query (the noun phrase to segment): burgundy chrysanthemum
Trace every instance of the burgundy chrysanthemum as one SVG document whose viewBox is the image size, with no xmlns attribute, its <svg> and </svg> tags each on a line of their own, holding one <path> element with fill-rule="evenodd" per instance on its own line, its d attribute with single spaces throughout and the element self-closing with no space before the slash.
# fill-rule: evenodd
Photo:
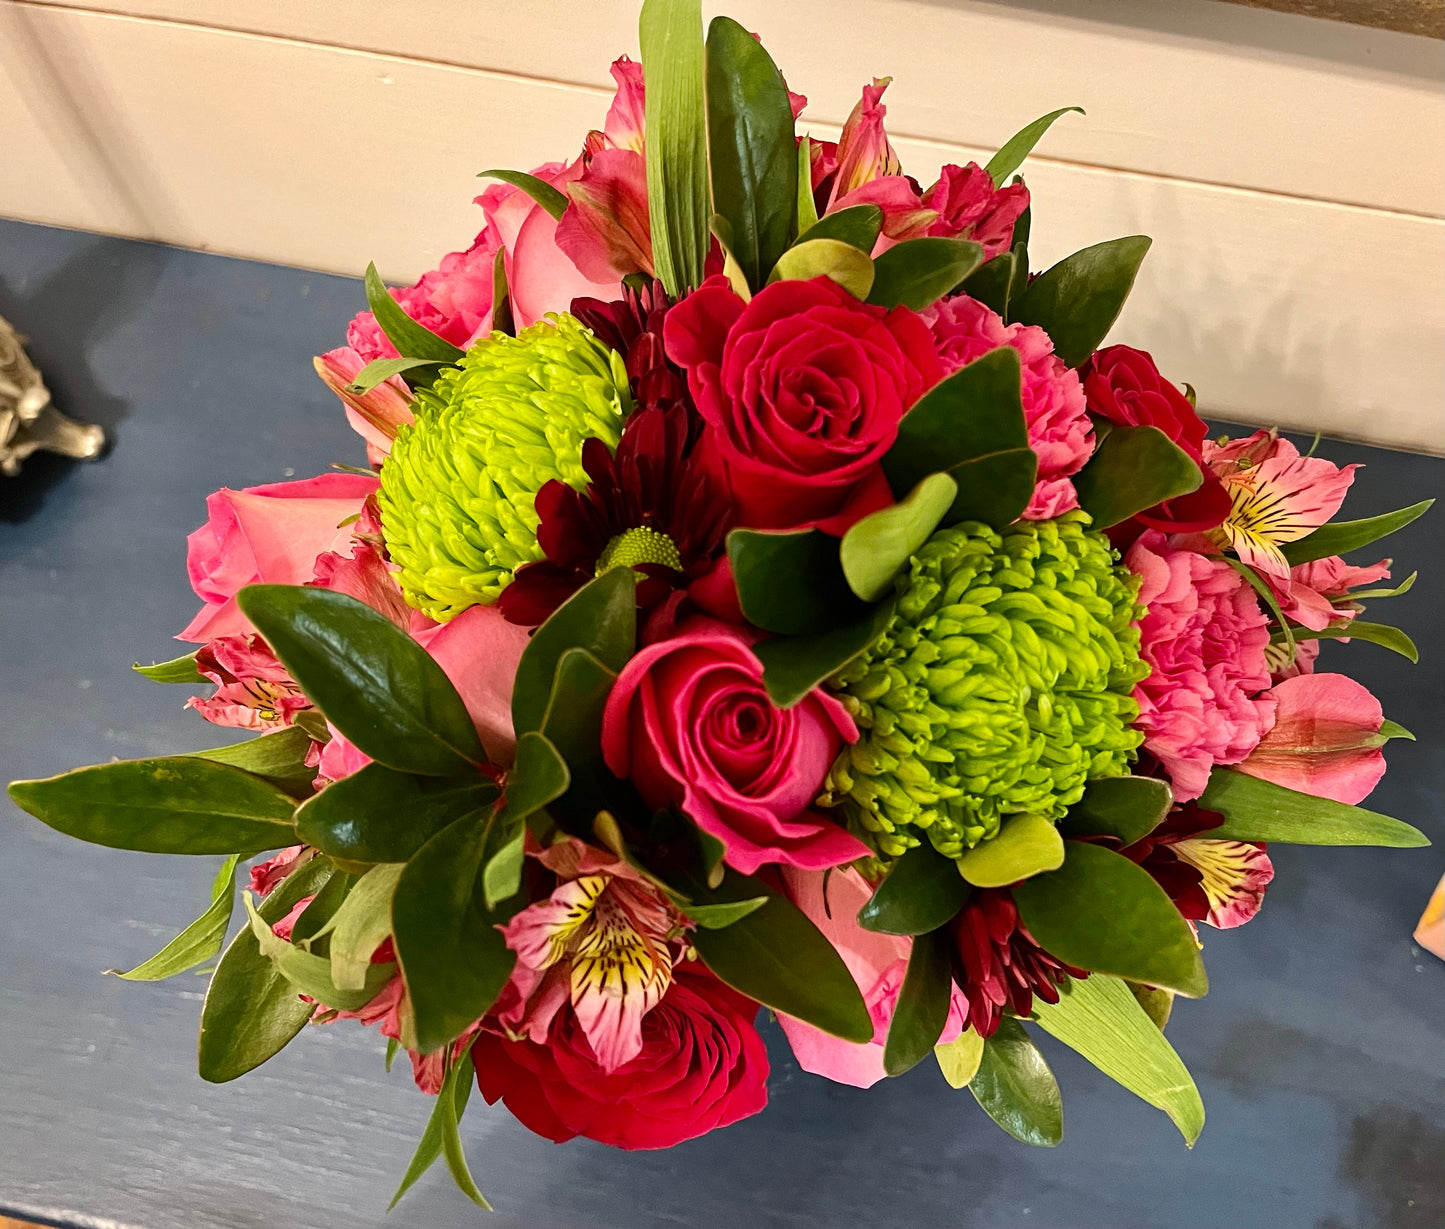
<svg viewBox="0 0 1445 1229">
<path fill-rule="evenodd" d="M 1043 950 L 1024 927 L 1010 892 L 1005 889 L 974 889 L 954 922 L 958 957 L 954 975 L 968 1002 L 970 1024 L 981 1037 L 988 1038 L 996 1031 L 1005 1008 L 1019 1016 L 1030 1015 L 1035 994 L 1050 1005 L 1059 1001 L 1058 987 L 1068 976 L 1083 978 L 1089 975 L 1084 971 L 1062 963 Z"/>
<path fill-rule="evenodd" d="M 572 301 L 570 311 L 605 344 L 624 357 L 634 400 L 639 411 L 651 408 L 665 409 L 678 405 L 690 406 L 684 374 L 667 360 L 663 344 L 663 321 L 671 306 L 661 282 L 655 280 L 641 288 L 625 285 L 622 300 L 608 303 L 594 298 L 577 298 Z"/>
<path fill-rule="evenodd" d="M 636 411 L 624 427 L 615 456 L 599 438 L 585 442 L 581 462 L 591 482 L 582 493 L 556 479 L 541 488 L 535 502 L 540 521 L 536 538 L 548 558 L 521 567 L 497 602 L 507 620 L 525 626 L 539 626 L 563 601 L 596 576 L 613 567 L 630 566 L 638 573 L 638 606 L 649 610 L 705 573 L 720 554 L 733 516 L 729 501 L 691 459 L 688 450 L 692 433 L 688 410 L 676 402 L 667 408 L 652 407 Z"/>
</svg>

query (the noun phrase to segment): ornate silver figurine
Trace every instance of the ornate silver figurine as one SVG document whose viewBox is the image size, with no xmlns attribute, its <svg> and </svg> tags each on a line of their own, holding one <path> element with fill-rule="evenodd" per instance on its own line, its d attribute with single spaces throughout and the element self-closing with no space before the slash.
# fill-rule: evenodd
<svg viewBox="0 0 1445 1229">
<path fill-rule="evenodd" d="M 99 455 L 105 443 L 104 431 L 98 425 L 74 423 L 52 406 L 49 392 L 39 372 L 26 355 L 19 336 L 4 318 L 0 316 L 0 475 L 13 476 L 18 473 L 22 461 L 36 450 L 47 450 L 78 459 L 93 459 Z"/>
</svg>

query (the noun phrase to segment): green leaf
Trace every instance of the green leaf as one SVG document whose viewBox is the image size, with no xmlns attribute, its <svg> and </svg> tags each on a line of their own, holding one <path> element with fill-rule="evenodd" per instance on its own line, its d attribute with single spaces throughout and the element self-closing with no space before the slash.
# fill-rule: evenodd
<svg viewBox="0 0 1445 1229">
<path fill-rule="evenodd" d="M 1416 741 L 1415 735 L 1398 723 L 1387 719 L 1382 722 L 1378 735 L 1385 741 L 1394 738 L 1401 738 L 1411 741 Z"/>
<path fill-rule="evenodd" d="M 898 243 L 879 255 L 874 262 L 874 280 L 866 301 L 885 307 L 905 306 L 917 311 L 928 307 L 960 285 L 983 262 L 982 247 L 973 241 L 938 237 L 923 237 Z"/>
<path fill-rule="evenodd" d="M 655 269 L 670 297 L 676 298 L 702 283 L 708 244 L 709 190 L 704 88 L 705 69 L 700 0 L 643 0 L 639 26 L 642 66 L 647 84 L 644 121 L 647 138 L 646 172 Z"/>
<path fill-rule="evenodd" d="M 1435 500 L 1427 499 L 1402 509 L 1365 519 L 1327 524 L 1300 539 L 1282 546 L 1282 552 L 1292 566 L 1331 556 L 1344 554 L 1371 544 L 1413 522 L 1431 507 Z"/>
<path fill-rule="evenodd" d="M 543 733 L 531 731 L 519 738 L 513 767 L 508 773 L 504 803 L 496 816 L 483 853 L 481 882 L 485 909 L 495 910 L 498 904 L 515 896 L 521 884 L 527 822 L 533 815 L 568 793 L 576 778 L 558 747 Z M 567 663 L 577 654 L 582 654 L 595 665 L 595 660 L 580 650 L 573 650 L 564 656 L 558 677 L 565 675 Z M 594 728 L 593 746 L 599 744 L 600 710 Z M 594 790 L 588 805 L 595 811 L 598 795 Z M 581 764 L 582 772 L 588 771 L 588 765 Z"/>
<path fill-rule="evenodd" d="M 499 790 L 491 780 L 474 773 L 468 778 L 419 777 L 373 763 L 331 784 L 301 805 L 296 815 L 298 837 L 332 857 L 355 863 L 396 863 L 408 861 L 431 837 L 463 816 L 485 808 L 498 797 Z"/>
<path fill-rule="evenodd" d="M 819 219 L 802 232 L 797 240 L 799 244 L 822 238 L 837 240 L 848 244 L 867 254 L 872 252 L 882 228 L 883 212 L 877 205 L 864 204 L 849 207 L 832 212 Z"/>
<path fill-rule="evenodd" d="M 765 896 L 767 902 L 721 929 L 698 929 L 691 937 L 701 959 L 724 982 L 776 1011 L 797 1018 L 835 1036 L 858 1043 L 871 1040 L 874 1026 L 857 986 L 838 953 L 807 916 L 792 903 L 761 880 L 729 871 L 715 890 L 690 873 L 685 886 L 693 901 L 702 906 L 736 904 Z"/>
<path fill-rule="evenodd" d="M 1144 236 L 1130 236 L 1088 247 L 1068 257 L 1034 279 L 1012 304 L 1011 313 L 1015 321 L 1040 326 L 1050 335 L 1056 353 L 1069 368 L 1082 365 L 1105 338 L 1123 306 L 1151 240 Z"/>
<path fill-rule="evenodd" d="M 636 587 L 631 568 L 613 568 L 586 585 L 565 602 L 534 633 L 520 659 L 513 688 L 512 713 L 514 726 L 518 735 L 541 728 L 562 656 L 571 648 L 585 649 L 610 670 L 620 671 L 634 651 L 636 632 Z"/>
<path fill-rule="evenodd" d="M 864 517 L 849 528 L 841 540 L 839 558 L 845 578 L 853 593 L 864 601 L 874 602 L 891 590 L 894 578 L 925 543 L 953 504 L 959 487 L 946 473 L 935 473 L 925 477 L 902 501 Z"/>
<path fill-rule="evenodd" d="M 825 275 L 860 300 L 868 299 L 874 280 L 874 263 L 868 255 L 851 244 L 840 239 L 822 237 L 800 242 L 784 251 L 770 270 L 768 283 L 791 280 L 808 280 Z"/>
<path fill-rule="evenodd" d="M 1135 1095 L 1169 1115 L 1191 1149 L 1203 1128 L 1205 1111 L 1194 1081 L 1180 1058 L 1125 984 L 1116 978 L 1096 975 L 1085 980 L 1071 980 L 1060 988 L 1060 1001 L 1052 1005 L 1036 997 L 1034 1015 L 1039 1025 Z"/>
<path fill-rule="evenodd" d="M 1003 252 L 986 262 L 965 280 L 962 290 L 976 300 L 982 302 L 1001 317 L 1007 319 L 1009 302 L 1015 280 L 1015 258 L 1013 252 Z"/>
<path fill-rule="evenodd" d="M 1131 994 L 1156 1028 L 1163 1032 L 1169 1020 L 1175 996 L 1172 991 L 1148 986 L 1133 982 L 1124 982 Z"/>
<path fill-rule="evenodd" d="M 1050 127 L 1059 117 L 1071 112 L 1085 114 L 1083 107 L 1071 106 L 1056 110 L 1030 123 L 1008 140 L 990 160 L 985 168 L 992 178 L 996 189 L 1002 187 L 1007 179 L 1018 169 Z"/>
<path fill-rule="evenodd" d="M 905 975 L 885 1041 L 883 1063 L 888 1076 L 898 1076 L 915 1066 L 932 1051 L 947 1022 L 952 986 L 948 934 L 939 930 L 914 937 Z"/>
<path fill-rule="evenodd" d="M 793 120 L 786 84 L 769 54 L 742 26 L 728 17 L 716 17 L 709 25 L 706 46 L 707 131 L 713 205 L 730 223 L 733 235 L 732 250 L 751 286 L 757 288 L 787 246 L 796 211 L 798 165 Z"/>
<path fill-rule="evenodd" d="M 927 841 L 905 851 L 859 912 L 857 921 L 864 929 L 894 935 L 918 935 L 938 928 L 954 917 L 967 899 L 970 889 L 959 873 L 955 862 L 936 851 Z"/>
<path fill-rule="evenodd" d="M 300 1001 L 294 988 L 261 951 L 252 929 L 247 925 L 232 940 L 212 974 L 202 1011 L 199 1038 L 199 1075 L 210 1083 L 226 1083 L 257 1067 L 279 1052 L 302 1028 L 315 1010 L 315 1004 Z M 261 903 L 258 911 L 264 923 L 273 924 L 287 915 L 303 898 L 314 895 L 328 880 L 334 868 L 326 859 L 315 858 L 301 865 Z"/>
<path fill-rule="evenodd" d="M 437 776 L 461 775 L 487 760 L 462 698 L 435 660 L 418 643 L 379 612 L 343 592 L 307 586 L 251 585 L 237 593 L 237 604 L 264 637 L 297 684 L 330 721 L 358 749 L 376 761 L 398 771 Z"/>
<path fill-rule="evenodd" d="M 746 302 L 751 299 L 754 288 L 742 266 L 738 261 L 733 251 L 733 236 L 731 224 L 720 214 L 713 214 L 709 221 L 709 229 L 721 249 L 724 259 L 723 273 L 734 293 Z"/>
<path fill-rule="evenodd" d="M 455 1040 L 492 1005 L 511 973 L 516 961 L 496 926 L 508 918 L 485 907 L 479 878 L 488 829 L 478 816 L 457 821 L 429 840 L 405 867 L 392 899 L 393 941 L 414 1013 L 415 1049 L 430 1054 Z"/>
<path fill-rule="evenodd" d="M 565 763 L 564 768 L 570 775 L 570 787 L 560 809 L 578 811 L 580 819 L 589 823 L 596 813 L 598 800 L 611 788 L 615 780 L 603 761 L 601 746 L 602 717 L 607 699 L 617 678 L 617 671 L 608 668 L 587 650 L 579 648 L 568 650 L 560 659 L 548 707 L 542 723 L 542 732 Z M 543 802 L 530 807 L 528 815 L 547 803 Z"/>
<path fill-rule="evenodd" d="M 864 652 L 884 634 L 893 617 L 894 601 L 890 599 L 864 611 L 850 622 L 827 631 L 807 636 L 779 637 L 754 645 L 754 652 L 764 666 L 764 685 L 774 703 L 783 708 L 790 708 L 825 680 L 838 672 Z"/>
<path fill-rule="evenodd" d="M 145 665 L 138 662 L 133 663 L 132 670 L 154 682 L 167 684 L 178 683 L 186 684 L 205 683 L 210 681 L 199 670 L 196 665 L 196 650 L 172 660 Z"/>
<path fill-rule="evenodd" d="M 499 903 L 514 896 L 520 889 L 524 863 L 526 824 L 515 822 L 506 827 L 498 820 L 493 823 L 492 836 L 484 860 L 482 881 L 485 907 L 489 910 L 495 910 Z"/>
<path fill-rule="evenodd" d="M 208 760 L 183 756 L 111 763 L 81 768 L 49 779 L 11 782 L 8 793 L 18 806 L 57 831 L 99 845 L 142 852 L 184 854 L 251 854 L 296 843 L 291 819 L 295 801 L 273 785 L 238 769 Z"/>
<path fill-rule="evenodd" d="M 1105 529 L 1159 503 L 1196 490 L 1204 480 L 1200 466 L 1155 426 L 1113 426 L 1073 480 L 1081 508 L 1091 516 L 1094 529 Z"/>
<path fill-rule="evenodd" d="M 1357 602 L 1361 601 L 1388 598 L 1400 596 L 1410 591 L 1418 578 L 1418 571 L 1410 573 L 1398 586 L 1361 590 L 1353 590 L 1348 593 L 1349 600 Z"/>
<path fill-rule="evenodd" d="M 500 816 L 508 819 L 523 820 L 562 795 L 569 785 L 569 772 L 567 764 L 553 743 L 542 733 L 530 731 L 518 740 L 514 764 L 507 777 L 506 794 Z"/>
<path fill-rule="evenodd" d="M 811 157 L 812 143 L 810 138 L 806 135 L 799 139 L 797 154 L 797 189 L 796 230 L 800 235 L 805 233 L 819 221 L 811 183 Z"/>
<path fill-rule="evenodd" d="M 1224 556 L 1224 561 L 1245 578 L 1275 622 L 1277 630 L 1270 638 L 1277 636 L 1286 649 L 1285 664 L 1293 663 L 1296 650 L 1296 639 L 1293 628 L 1285 617 L 1272 587 L 1257 569 L 1235 558 Z"/>
<path fill-rule="evenodd" d="M 1198 806 L 1226 816 L 1222 827 L 1200 835 L 1209 839 L 1274 842 L 1315 845 L 1368 845 L 1401 848 L 1427 847 L 1431 842 L 1417 828 L 1385 815 L 1293 790 L 1236 770 L 1215 767 Z"/>
<path fill-rule="evenodd" d="M 359 371 L 351 383 L 346 386 L 346 391 L 357 396 L 365 395 L 390 378 L 418 368 L 436 368 L 443 365 L 436 360 L 412 358 L 383 358 L 370 361 Z"/>
<path fill-rule="evenodd" d="M 1064 843 L 1055 824 L 1039 815 L 1020 813 L 1006 817 L 997 835 L 967 851 L 956 861 L 962 878 L 972 885 L 987 888 L 1005 887 L 1036 875 L 1058 869 L 1064 863 Z"/>
<path fill-rule="evenodd" d="M 722 929 L 735 923 L 768 903 L 768 896 L 759 896 L 727 903 L 709 905 L 688 903 L 679 905 L 683 913 L 699 926 L 708 929 Z"/>
<path fill-rule="evenodd" d="M 313 796 L 316 768 L 305 763 L 313 741 L 309 732 L 297 726 L 290 726 L 248 740 L 220 747 L 186 753 L 189 758 L 199 758 L 236 767 L 270 782 L 294 797 L 307 798 Z"/>
<path fill-rule="evenodd" d="M 462 1149 L 458 1126 L 469 1100 L 474 1074 L 473 1059 L 467 1050 L 447 1071 L 419 1145 L 389 1206 L 389 1211 L 444 1152 L 450 1171 L 459 1188 L 474 1202 L 488 1211 L 492 1210 L 472 1179 Z"/>
<path fill-rule="evenodd" d="M 112 969 L 105 971 L 127 980 L 148 981 L 162 980 L 210 960 L 221 950 L 233 911 L 237 866 L 241 856 L 232 854 L 223 864 L 213 882 L 210 905 L 205 912 L 149 959 L 127 971 Z"/>
<path fill-rule="evenodd" d="M 1331 626 L 1318 631 L 1298 627 L 1291 629 L 1293 640 L 1334 639 L 1358 640 L 1377 644 L 1405 657 L 1413 663 L 1418 663 L 1418 650 L 1413 641 L 1406 633 L 1397 628 L 1356 619 L 1348 623 Z"/>
<path fill-rule="evenodd" d="M 560 221 L 569 203 L 567 195 L 547 182 L 529 173 L 504 169 L 490 169 L 479 173 L 478 177 L 495 179 L 509 184 L 521 190 L 554 219 Z"/>
<path fill-rule="evenodd" d="M 375 266 L 372 262 L 367 268 L 364 283 L 369 306 L 379 326 L 400 355 L 446 363 L 455 363 L 465 352 L 412 319 L 386 289 Z"/>
<path fill-rule="evenodd" d="M 336 912 L 315 936 L 329 935 L 328 953 L 331 977 L 336 986 L 344 990 L 361 990 L 366 984 L 373 954 L 391 932 L 390 903 L 403 868 L 401 864 L 382 864 L 374 867 L 358 878 Z"/>
<path fill-rule="evenodd" d="M 727 537 L 727 549 L 742 611 L 749 621 L 768 631 L 790 636 L 807 635 L 828 630 L 850 619 L 856 619 L 865 609 L 852 593 L 841 564 L 838 539 L 817 530 L 783 532 L 734 529 Z"/>
<path fill-rule="evenodd" d="M 1109 973 L 1173 990 L 1192 998 L 1205 994 L 1209 985 L 1193 934 L 1167 894 L 1149 874 L 1126 857 L 1100 846 L 1069 840 L 1061 869 L 1021 882 L 1011 891 L 1022 921 L 1041 947 L 1063 963 L 1096 972 Z"/>
<path fill-rule="evenodd" d="M 1167 815 L 1173 803 L 1172 791 L 1165 781 L 1149 777 L 1123 776 L 1089 781 L 1081 800 L 1070 808 L 1059 828 L 1065 836 L 1115 836 L 1125 846 L 1131 845 L 1153 830 Z"/>
<path fill-rule="evenodd" d="M 977 1072 L 981 1062 L 985 1044 L 983 1038 L 970 1027 L 952 1041 L 936 1045 L 933 1050 L 940 1069 L 948 1085 L 957 1090 L 968 1086 Z"/>
<path fill-rule="evenodd" d="M 884 469 L 895 496 L 902 495 L 930 473 L 949 472 L 959 491 L 943 522 L 947 525 L 974 518 L 1001 527 L 1016 519 L 1031 498 L 1036 480 L 1037 458 L 1028 446 L 1027 428 L 1021 404 L 1021 380 L 1018 353 L 1006 345 L 987 353 L 935 385 L 903 418 L 895 441 L 884 458 Z"/>
<path fill-rule="evenodd" d="M 506 271 L 506 249 L 500 246 L 493 260 L 492 317 L 492 330 L 510 336 L 516 336 L 516 329 L 511 294 Z"/>
<path fill-rule="evenodd" d="M 243 892 L 242 898 L 250 920 L 251 929 L 257 940 L 261 953 L 271 960 L 277 969 L 298 991 L 324 1003 L 327 1007 L 343 1010 L 357 1010 L 371 1001 L 395 973 L 395 965 L 389 962 L 377 965 L 367 964 L 362 989 L 347 990 L 336 985 L 332 979 L 329 961 L 276 936 L 268 923 L 258 913 L 249 892 Z"/>
<path fill-rule="evenodd" d="M 1022 1026 L 1014 1019 L 1003 1017 L 995 1034 L 984 1042 L 982 1056 L 976 1073 L 968 1085 L 978 1103 L 1001 1128 L 1022 1142 L 1038 1146 L 1054 1147 L 1061 1141 L 1063 1128 L 1061 1097 L 1057 1082 L 1043 1057 Z"/>
</svg>

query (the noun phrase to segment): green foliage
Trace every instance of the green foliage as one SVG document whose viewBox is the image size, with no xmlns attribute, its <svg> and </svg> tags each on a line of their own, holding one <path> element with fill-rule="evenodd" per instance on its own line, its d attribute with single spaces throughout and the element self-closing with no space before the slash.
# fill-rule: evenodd
<svg viewBox="0 0 1445 1229">
<path fill-rule="evenodd" d="M 794 245 L 781 254 L 768 277 L 769 282 L 792 280 L 808 280 L 825 275 L 860 300 L 867 299 L 874 284 L 875 266 L 869 256 L 850 243 L 840 239 L 817 237 Z"/>
<path fill-rule="evenodd" d="M 1161 502 L 1197 490 L 1204 478 L 1199 465 L 1155 426 L 1113 426 L 1103 438 L 1084 467 L 1073 479 L 1080 506 L 1090 515 L 1095 529 L 1105 529 Z"/>
<path fill-rule="evenodd" d="M 138 662 L 133 663 L 132 670 L 155 683 L 173 684 L 177 683 L 186 684 L 204 683 L 209 681 L 199 670 L 196 665 L 196 650 L 171 660 L 144 665 Z"/>
<path fill-rule="evenodd" d="M 1165 781 L 1149 777 L 1123 776 L 1095 780 L 1088 784 L 1080 801 L 1070 808 L 1060 825 L 1061 831 L 1067 836 L 1116 836 L 1124 846 L 1131 845 L 1153 830 L 1167 815 L 1173 803 L 1173 792 Z"/>
<path fill-rule="evenodd" d="M 478 177 L 495 179 L 506 183 L 521 190 L 554 219 L 560 220 L 569 203 L 567 195 L 552 185 L 529 173 L 503 169 L 492 169 L 479 172 Z"/>
<path fill-rule="evenodd" d="M 1226 816 L 1224 825 L 1203 835 L 1215 839 L 1319 845 L 1371 845 L 1398 848 L 1424 847 L 1431 844 L 1424 834 L 1412 826 L 1382 814 L 1293 790 L 1233 769 L 1215 767 L 1198 805 Z"/>
<path fill-rule="evenodd" d="M 860 600 L 875 602 L 892 590 L 894 579 L 915 552 L 921 549 L 952 505 L 958 493 L 957 483 L 946 473 L 933 473 L 923 479 L 899 502 L 862 518 L 845 532 L 839 548 L 839 561 L 850 589 Z"/>
<path fill-rule="evenodd" d="M 432 378 L 442 364 L 432 359 L 404 358 L 383 358 L 369 361 L 346 387 L 347 392 L 357 396 L 365 395 L 390 378 L 409 372 L 413 373 L 408 382 L 429 385 L 432 379 L 420 380 L 415 377 L 417 372 L 429 373 Z"/>
<path fill-rule="evenodd" d="M 1038 1146 L 1054 1147 L 1062 1140 L 1063 1124 L 1061 1097 L 1057 1082 L 1043 1057 L 1022 1026 L 1014 1019 L 1003 1017 L 995 1034 L 984 1042 L 978 1068 L 968 1086 L 978 1103 L 1003 1130 L 1022 1142 Z"/>
<path fill-rule="evenodd" d="M 968 1086 L 976 1074 L 981 1063 L 985 1043 L 977 1032 L 969 1026 L 953 1041 L 936 1045 L 933 1050 L 940 1070 L 949 1086 L 957 1090 Z"/>
<path fill-rule="evenodd" d="M 902 935 L 918 935 L 941 927 L 955 916 L 966 900 L 970 890 L 954 861 L 940 854 L 927 842 L 906 850 L 860 910 L 857 921 L 863 928 L 877 932 Z"/>
<path fill-rule="evenodd" d="M 1051 337 L 1056 353 L 1070 368 L 1080 366 L 1103 341 L 1126 300 L 1151 240 L 1143 236 L 1130 236 L 1091 246 L 1071 255 L 1038 276 L 1015 299 L 1010 310 L 1014 321 L 1041 326 Z"/>
<path fill-rule="evenodd" d="M 443 363 L 453 363 L 462 357 L 463 351 L 410 318 L 386 289 L 373 262 L 367 266 L 364 284 L 369 306 L 379 326 L 401 356 L 431 360 Z"/>
<path fill-rule="evenodd" d="M 839 626 L 810 635 L 773 638 L 755 645 L 753 650 L 764 666 L 764 684 L 773 703 L 785 708 L 795 704 L 821 683 L 846 669 L 873 646 L 883 635 L 893 616 L 895 602 L 891 599 L 866 608 Z"/>
<path fill-rule="evenodd" d="M 1291 566 L 1349 552 L 1371 544 L 1413 522 L 1433 505 L 1434 499 L 1428 499 L 1395 511 L 1362 520 L 1329 523 L 1298 540 L 1283 545 L 1281 549 Z"/>
<path fill-rule="evenodd" d="M 395 972 L 395 964 L 366 964 L 361 985 L 358 989 L 347 989 L 337 985 L 333 979 L 329 960 L 275 935 L 269 922 L 258 913 L 249 892 L 242 894 L 252 931 L 262 955 L 271 961 L 278 972 L 299 992 L 339 1010 L 357 1010 L 371 1001 Z"/>
<path fill-rule="evenodd" d="M 866 301 L 885 307 L 904 306 L 921 311 L 954 290 L 983 262 L 982 247 L 973 241 L 938 237 L 923 237 L 898 243 L 879 255 L 874 262 L 874 279 Z"/>
<path fill-rule="evenodd" d="M 815 239 L 827 238 L 847 243 L 866 254 L 872 252 L 882 228 L 883 212 L 877 205 L 863 204 L 837 210 L 816 221 L 800 234 L 797 243 L 801 245 Z"/>
<path fill-rule="evenodd" d="M 389 1206 L 393 1209 L 403 1196 L 440 1156 L 445 1154 L 450 1172 L 459 1189 L 484 1210 L 492 1210 L 473 1180 L 467 1166 L 458 1127 L 468 1103 L 475 1073 L 471 1054 L 468 1050 L 449 1066 L 419 1145 Z"/>
<path fill-rule="evenodd" d="M 956 864 L 961 877 L 974 886 L 986 888 L 1005 887 L 1038 874 L 1059 869 L 1065 857 L 1064 843 L 1054 822 L 1032 813 L 1017 813 L 1004 818 L 997 836 L 966 851 L 957 860 Z"/>
<path fill-rule="evenodd" d="M 316 768 L 305 763 L 312 743 L 312 734 L 298 726 L 290 726 L 257 737 L 221 747 L 186 753 L 189 757 L 206 759 L 238 768 L 269 781 L 295 798 L 310 798 L 313 794 Z"/>
<path fill-rule="evenodd" d="M 1346 639 L 1372 643 L 1388 649 L 1406 658 L 1413 663 L 1418 663 L 1418 650 L 1412 639 L 1403 631 L 1394 627 L 1355 619 L 1348 623 L 1335 625 L 1319 630 L 1314 630 L 1296 627 L 1289 629 L 1292 640 L 1331 639 Z"/>
<path fill-rule="evenodd" d="M 856 619 L 865 609 L 851 591 L 840 560 L 838 539 L 817 530 L 784 532 L 735 529 L 728 535 L 727 550 L 743 613 L 754 625 L 785 636 L 803 636 L 829 630 L 850 619 Z"/>
<path fill-rule="evenodd" d="M 1000 188 L 1008 178 L 1017 170 L 1057 119 L 1070 112 L 1085 114 L 1083 107 L 1071 106 L 1053 111 L 1032 122 L 1009 139 L 990 160 L 985 168 L 993 180 L 995 188 Z"/>
<path fill-rule="evenodd" d="M 883 1059 L 885 1071 L 891 1076 L 898 1076 L 915 1066 L 933 1050 L 947 1022 L 952 986 L 948 932 L 943 929 L 914 937 L 906 972 L 886 1038 Z"/>
<path fill-rule="evenodd" d="M 221 950 L 233 910 L 236 880 L 236 870 L 240 855 L 231 855 L 223 864 L 213 882 L 210 907 L 152 957 L 127 971 L 112 969 L 105 971 L 127 980 L 148 981 L 162 980 L 212 959 Z"/>
</svg>

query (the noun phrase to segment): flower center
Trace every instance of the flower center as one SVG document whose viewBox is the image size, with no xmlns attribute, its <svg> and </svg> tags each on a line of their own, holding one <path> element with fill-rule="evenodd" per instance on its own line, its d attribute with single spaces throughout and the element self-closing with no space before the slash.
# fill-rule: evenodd
<svg viewBox="0 0 1445 1229">
<path fill-rule="evenodd" d="M 611 539 L 598 557 L 595 574 L 599 576 L 616 567 L 634 567 L 644 564 L 658 564 L 680 572 L 683 564 L 679 549 L 669 536 L 645 526 L 627 530 Z"/>
</svg>

